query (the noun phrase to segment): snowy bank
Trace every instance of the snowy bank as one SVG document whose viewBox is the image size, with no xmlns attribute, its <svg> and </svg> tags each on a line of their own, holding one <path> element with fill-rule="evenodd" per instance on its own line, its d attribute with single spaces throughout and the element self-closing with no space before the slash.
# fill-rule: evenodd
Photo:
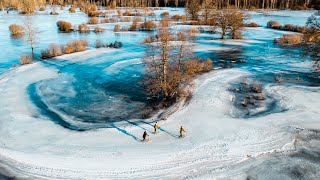
<svg viewBox="0 0 320 180">
<path fill-rule="evenodd" d="M 51 179 L 63 178 L 68 179 L 76 179 L 80 178 L 97 179 L 114 178 L 118 179 L 155 178 L 176 179 L 202 177 L 206 178 L 216 176 L 227 177 L 233 169 L 237 169 L 247 163 L 249 157 L 259 157 L 263 154 L 275 151 L 287 151 L 284 145 L 293 141 L 294 137 L 290 131 L 291 127 L 307 127 L 307 124 L 318 124 L 319 108 L 319 88 L 295 87 L 270 86 L 271 90 L 283 97 L 283 104 L 289 107 L 288 111 L 248 120 L 231 118 L 230 114 L 233 109 L 232 101 L 234 96 L 228 91 L 229 83 L 249 73 L 238 70 L 219 70 L 200 76 L 196 81 L 196 88 L 193 97 L 188 105 L 174 114 L 165 121 L 158 122 L 161 128 L 158 134 L 153 134 L 152 124 L 135 124 L 107 129 L 100 129 L 93 131 L 78 132 L 67 130 L 49 120 L 37 115 L 34 105 L 28 101 L 26 87 L 32 83 L 57 76 L 57 72 L 40 64 L 36 63 L 21 68 L 9 75 L 0 83 L 0 107 L 1 120 L 0 133 L 0 154 L 1 164 L 6 166 L 14 175 Z M 140 143 L 141 136 L 144 130 L 148 131 L 151 137 L 151 143 Z M 182 124 L 187 132 L 186 138 L 178 139 L 179 128 Z M 245 169 L 240 169 L 237 173 L 241 177 Z"/>
</svg>

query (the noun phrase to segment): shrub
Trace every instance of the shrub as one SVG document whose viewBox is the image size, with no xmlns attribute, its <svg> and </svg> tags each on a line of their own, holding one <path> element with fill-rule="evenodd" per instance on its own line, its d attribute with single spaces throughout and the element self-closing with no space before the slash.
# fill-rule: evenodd
<svg viewBox="0 0 320 180">
<path fill-rule="evenodd" d="M 194 40 L 196 40 L 197 36 L 199 33 L 200 32 L 198 28 L 197 27 L 193 27 L 189 29 L 188 28 L 187 34 L 188 32 L 189 37 Z"/>
<path fill-rule="evenodd" d="M 136 16 L 143 16 L 143 13 L 137 12 L 133 15 Z"/>
<path fill-rule="evenodd" d="M 295 10 L 307 10 L 309 9 L 305 6 L 294 6 L 290 9 Z"/>
<path fill-rule="evenodd" d="M 133 12 L 131 11 L 127 10 L 122 14 L 125 16 L 133 16 Z"/>
<path fill-rule="evenodd" d="M 59 15 L 59 13 L 55 11 L 53 11 L 49 13 L 51 14 L 49 15 Z"/>
<path fill-rule="evenodd" d="M 79 5 L 81 11 L 88 14 L 88 12 L 93 11 L 97 11 L 97 9 L 96 5 L 89 2 L 80 2 Z"/>
<path fill-rule="evenodd" d="M 249 10 L 255 10 L 257 8 L 255 6 L 251 6 L 250 5 Z"/>
<path fill-rule="evenodd" d="M 212 68 L 212 61 L 211 59 L 207 59 L 204 61 L 201 60 L 201 59 L 198 59 L 194 60 L 187 60 L 183 62 L 184 68 L 185 68 L 185 72 L 187 75 L 192 77 L 193 76 L 206 72 L 210 71 Z"/>
<path fill-rule="evenodd" d="M 281 44 L 282 45 L 288 44 L 289 45 L 293 45 L 300 44 L 302 40 L 302 36 L 298 34 L 290 34 L 286 35 L 283 35 L 278 41 L 277 39 L 277 43 Z"/>
<path fill-rule="evenodd" d="M 9 27 L 9 29 L 11 33 L 11 35 L 16 35 L 23 34 L 24 30 L 23 26 L 22 26 L 15 24 L 11 24 Z"/>
<path fill-rule="evenodd" d="M 304 26 L 299 26 L 291 24 L 287 24 L 285 25 L 280 27 L 281 29 L 282 30 L 295 32 L 306 33 L 308 30 L 308 28 Z"/>
<path fill-rule="evenodd" d="M 179 21 L 181 18 L 181 16 L 177 14 L 173 16 L 172 15 L 172 19 L 175 21 Z"/>
<path fill-rule="evenodd" d="M 63 53 L 63 47 L 59 45 L 55 44 L 50 44 L 48 48 L 45 50 L 41 52 L 41 57 L 42 59 L 46 59 L 62 55 Z"/>
<path fill-rule="evenodd" d="M 89 17 L 96 17 L 102 15 L 102 12 L 100 11 L 90 11 L 87 13 Z"/>
<path fill-rule="evenodd" d="M 22 65 L 29 64 L 33 62 L 33 58 L 32 55 L 23 54 L 20 59 L 20 64 Z"/>
<path fill-rule="evenodd" d="M 90 31 L 90 27 L 88 25 L 84 24 L 80 24 L 78 27 L 78 31 L 81 33 L 89 33 Z"/>
<path fill-rule="evenodd" d="M 63 52 L 66 54 L 69 54 L 74 52 L 74 49 L 70 46 L 66 46 L 63 48 Z"/>
<path fill-rule="evenodd" d="M 41 6 L 39 9 L 39 11 L 45 11 L 47 9 L 45 7 Z"/>
<path fill-rule="evenodd" d="M 105 29 L 98 27 L 97 26 L 94 30 L 95 33 L 100 33 L 105 32 Z"/>
<path fill-rule="evenodd" d="M 110 23 L 110 20 L 108 19 L 102 19 L 101 18 L 100 23 Z"/>
<path fill-rule="evenodd" d="M 253 22 L 251 22 L 243 25 L 246 27 L 260 27 L 257 23 Z"/>
<path fill-rule="evenodd" d="M 116 24 L 114 28 L 114 32 L 120 32 L 120 25 L 118 24 Z"/>
<path fill-rule="evenodd" d="M 211 71 L 213 67 L 213 63 L 211 59 L 209 58 L 208 58 L 202 63 L 204 64 L 203 71 L 203 72 L 207 72 Z"/>
<path fill-rule="evenodd" d="M 94 4 L 92 4 L 89 6 L 91 11 L 97 11 L 97 6 Z"/>
<path fill-rule="evenodd" d="M 135 17 L 134 16 L 133 21 L 142 22 L 143 22 L 143 19 L 140 17 Z"/>
<path fill-rule="evenodd" d="M 103 45 L 102 41 L 97 39 L 95 43 L 95 47 L 97 48 L 101 48 Z"/>
<path fill-rule="evenodd" d="M 122 22 L 130 22 L 131 20 L 131 18 L 129 17 L 123 17 L 119 20 Z"/>
<path fill-rule="evenodd" d="M 147 21 L 143 23 L 142 23 L 141 27 L 143 30 L 150 31 L 155 29 L 156 27 L 156 25 L 153 21 L 149 20 Z"/>
<path fill-rule="evenodd" d="M 99 22 L 104 23 L 113 23 L 117 22 L 117 18 L 110 18 L 108 19 L 103 19 Z"/>
<path fill-rule="evenodd" d="M 50 58 L 49 53 L 47 50 L 42 50 L 41 53 L 41 59 L 45 59 Z"/>
<path fill-rule="evenodd" d="M 281 29 L 289 31 L 294 31 L 295 27 L 296 26 L 291 24 L 288 24 L 284 25 Z"/>
<path fill-rule="evenodd" d="M 155 12 L 151 12 L 147 14 L 149 15 L 148 16 L 156 17 L 154 16 L 156 16 Z"/>
<path fill-rule="evenodd" d="M 37 3 L 36 1 L 25 0 L 20 2 L 22 3 L 20 5 L 19 3 L 20 14 L 30 14 L 34 13 L 35 9 L 36 9 Z"/>
<path fill-rule="evenodd" d="M 152 43 L 153 42 L 153 38 L 150 36 L 146 37 L 142 42 L 143 44 L 148 43 Z"/>
<path fill-rule="evenodd" d="M 114 43 L 110 43 L 109 47 L 112 48 L 121 48 L 123 44 L 122 43 L 122 42 L 115 41 Z"/>
<path fill-rule="evenodd" d="M 198 34 L 199 33 L 199 29 L 197 27 L 193 27 L 188 30 L 189 33 Z"/>
<path fill-rule="evenodd" d="M 70 32 L 71 31 L 72 25 L 70 22 L 63 21 L 59 21 L 58 20 L 57 25 L 60 31 L 65 32 Z"/>
<path fill-rule="evenodd" d="M 99 23 L 99 19 L 95 17 L 91 18 L 90 17 L 88 23 L 91 24 L 98 24 Z"/>
<path fill-rule="evenodd" d="M 84 51 L 86 50 L 88 45 L 88 41 L 86 40 L 74 40 L 70 42 L 66 45 L 72 48 L 73 50 L 73 52 L 79 52 Z"/>
<path fill-rule="evenodd" d="M 117 12 L 119 17 L 121 17 L 123 14 L 121 10 L 118 10 Z"/>
<path fill-rule="evenodd" d="M 139 26 L 138 21 L 134 20 L 130 27 L 130 31 L 134 31 L 139 30 Z"/>
<path fill-rule="evenodd" d="M 165 12 L 161 13 L 162 18 L 163 17 L 165 17 L 169 16 L 169 12 Z"/>
<path fill-rule="evenodd" d="M 277 21 L 270 20 L 269 22 L 268 20 L 267 27 L 269 28 L 273 28 L 277 29 L 281 27 L 281 24 Z"/>
<path fill-rule="evenodd" d="M 115 41 L 114 46 L 116 48 L 121 48 L 123 46 L 122 42 Z"/>
<path fill-rule="evenodd" d="M 77 10 L 73 7 L 72 6 L 69 10 L 70 13 L 75 13 L 76 11 Z"/>
<path fill-rule="evenodd" d="M 181 21 L 184 22 L 188 21 L 187 20 L 187 16 L 186 15 L 182 15 L 181 17 Z"/>
<path fill-rule="evenodd" d="M 77 25 L 72 25 L 71 29 L 69 30 L 73 31 L 77 31 L 77 27 L 78 29 Z"/>
<path fill-rule="evenodd" d="M 130 29 L 126 26 L 122 26 L 124 27 L 121 27 L 121 31 L 128 31 Z"/>
<path fill-rule="evenodd" d="M 232 39 L 243 39 L 243 37 L 241 31 L 235 31 L 232 35 Z"/>
<path fill-rule="evenodd" d="M 116 19 L 118 18 L 110 18 L 110 20 L 109 18 L 110 22 L 114 23 L 119 21 Z"/>
</svg>

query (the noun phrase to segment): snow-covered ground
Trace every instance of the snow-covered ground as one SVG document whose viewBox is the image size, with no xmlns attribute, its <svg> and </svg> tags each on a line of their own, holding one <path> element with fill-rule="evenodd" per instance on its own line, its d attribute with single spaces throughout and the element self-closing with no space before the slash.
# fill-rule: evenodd
<svg viewBox="0 0 320 180">
<path fill-rule="evenodd" d="M 124 41 L 123 49 L 93 49 L 83 52 L 62 56 L 49 61 L 39 62 L 7 70 L 22 52 L 29 51 L 20 41 L 7 39 L 10 37 L 4 27 L 0 25 L 0 47 L 6 51 L 0 55 L 0 96 L 0 180 L 3 176 L 31 179 L 214 179 L 318 179 L 320 170 L 320 123 L 319 80 L 313 77 L 312 62 L 301 58 L 302 50 L 288 47 L 281 47 L 273 44 L 273 39 L 289 32 L 271 30 L 264 27 L 258 28 L 246 28 L 243 40 L 223 40 L 211 39 L 219 36 L 202 32 L 193 46 L 198 56 L 213 58 L 216 70 L 196 78 L 192 97 L 189 103 L 181 107 L 165 121 L 159 121 L 160 128 L 158 133 L 154 135 L 152 118 L 143 120 L 129 116 L 144 108 L 144 103 L 140 101 L 136 84 L 143 70 L 141 63 L 144 50 L 140 41 L 149 34 L 144 32 L 116 33 L 108 31 L 104 34 L 65 34 L 56 32 L 55 21 L 63 19 L 72 20 L 76 23 L 86 22 L 86 18 L 82 13 L 71 14 L 61 10 L 59 16 L 49 16 L 41 14 L 35 17 L 43 26 L 40 30 L 40 42 L 37 48 L 43 48 L 52 42 L 64 43 L 73 38 L 89 38 L 93 43 L 96 37 L 109 42 L 116 40 Z M 238 118 L 237 113 L 244 113 L 235 106 L 236 94 L 231 91 L 235 83 L 240 83 L 244 77 L 252 77 L 266 84 L 263 91 L 277 102 L 277 112 L 271 109 L 268 113 L 247 118 Z M 251 13 L 253 20 L 264 26 L 270 19 L 302 25 L 313 11 L 301 11 L 301 18 L 296 11 L 271 11 L 267 13 L 256 11 Z M 15 14 L 2 13 L 0 21 L 8 26 L 10 16 L 20 23 L 21 19 Z M 165 8 L 156 12 L 157 16 L 164 11 L 170 11 L 171 15 L 184 13 L 183 9 Z M 282 73 L 286 82 L 281 84 L 274 83 L 274 75 L 278 73 Z M 142 135 L 145 130 L 149 133 L 151 141 L 147 143 L 141 142 Z M 180 125 L 186 130 L 186 138 L 178 138 Z M 118 115 L 129 118 L 111 122 L 103 118 L 109 117 L 117 119 Z M 238 60 L 246 60 L 243 64 L 225 64 Z M 113 25 L 100 25 L 112 31 Z M 260 107 L 255 111 L 264 111 L 266 107 Z M 222 67 L 234 67 L 230 69 L 219 69 Z M 178 30 L 183 26 L 174 26 Z"/>
<path fill-rule="evenodd" d="M 153 133 L 153 124 L 145 123 L 133 124 L 125 126 L 115 126 L 115 128 L 93 130 L 84 132 L 70 131 L 41 116 L 35 116 L 36 109 L 32 103 L 28 101 L 27 86 L 32 83 L 46 79 L 58 77 L 58 72 L 39 63 L 35 63 L 12 71 L 1 79 L 0 88 L 1 123 L 0 130 L 0 154 L 1 164 L 10 170 L 17 177 L 64 179 L 103 179 L 107 178 L 126 179 L 155 178 L 174 179 L 219 177 L 224 178 L 246 178 L 250 168 L 249 164 L 264 158 L 268 160 L 273 153 L 287 153 L 297 151 L 300 139 L 296 136 L 302 136 L 293 129 L 308 129 L 319 130 L 319 100 L 320 96 L 318 87 L 313 88 L 294 86 L 289 87 L 277 85 L 267 87 L 266 91 L 276 96 L 287 111 L 260 117 L 248 119 L 235 119 L 230 115 L 234 109 L 232 103 L 234 96 L 228 90 L 230 82 L 249 74 L 239 69 L 219 70 L 200 76 L 195 80 L 196 86 L 193 97 L 188 105 L 180 109 L 165 121 L 158 122 L 161 128 L 157 134 Z M 145 144 L 140 141 L 144 130 L 148 131 L 151 141 Z M 185 138 L 178 138 L 180 125 L 183 125 L 187 133 Z M 290 178 L 284 172 L 283 177 Z M 317 138 L 314 142 L 319 143 Z"/>
</svg>

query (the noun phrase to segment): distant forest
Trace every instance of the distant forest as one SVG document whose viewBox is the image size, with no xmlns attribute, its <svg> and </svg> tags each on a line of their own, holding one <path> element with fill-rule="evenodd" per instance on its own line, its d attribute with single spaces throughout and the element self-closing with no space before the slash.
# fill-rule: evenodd
<svg viewBox="0 0 320 180">
<path fill-rule="evenodd" d="M 53 4 L 58 5 L 75 4 L 83 4 L 83 2 L 94 3 L 101 6 L 120 7 L 185 7 L 191 4 L 199 6 L 199 8 L 212 9 L 236 8 L 245 9 L 283 9 L 304 10 L 309 8 L 320 9 L 320 0 L 0 0 L 0 7 L 7 6 L 14 6 L 18 4 L 47 4 L 51 5 Z"/>
<path fill-rule="evenodd" d="M 230 7 L 234 7 L 244 9 L 294 9 L 301 10 L 307 8 L 311 8 L 320 9 L 320 0 L 81 0 L 87 2 L 96 3 L 103 6 L 108 6 L 115 5 L 119 7 L 134 7 L 132 6 L 138 7 L 145 6 L 149 7 L 154 6 L 163 7 L 167 6 L 171 7 L 175 6 L 184 7 L 191 1 L 195 1 L 199 2 L 199 5 L 210 4 L 215 8 L 220 9 Z M 76 3 L 80 1 L 80 0 L 47 0 L 47 2 L 51 2 L 56 1 L 67 3 Z"/>
</svg>

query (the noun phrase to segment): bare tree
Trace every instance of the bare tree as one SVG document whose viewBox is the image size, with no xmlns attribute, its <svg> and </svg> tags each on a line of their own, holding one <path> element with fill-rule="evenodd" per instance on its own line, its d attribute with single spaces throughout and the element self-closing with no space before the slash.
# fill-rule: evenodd
<svg viewBox="0 0 320 180">
<path fill-rule="evenodd" d="M 179 0 L 175 0 L 175 6 L 178 7 L 179 5 Z"/>
<path fill-rule="evenodd" d="M 225 39 L 228 34 L 233 39 L 241 38 L 241 31 L 244 25 L 244 20 L 246 19 L 246 15 L 242 12 L 237 10 L 231 10 L 227 9 L 229 10 L 222 10 L 218 11 L 213 14 L 212 25 L 213 28 L 216 32 L 221 34 L 221 39 Z"/>
<path fill-rule="evenodd" d="M 244 21 L 249 17 L 246 14 L 241 11 L 232 11 L 231 15 L 230 26 L 230 35 L 231 39 L 241 39 L 242 37 L 242 36 L 241 32 L 244 26 Z"/>
<path fill-rule="evenodd" d="M 167 6 L 168 2 L 168 0 L 163 0 L 164 2 L 165 8 Z"/>
<path fill-rule="evenodd" d="M 197 21 L 199 16 L 199 11 L 200 13 L 201 8 L 200 4 L 198 0 L 189 0 L 187 5 L 186 8 L 187 13 L 190 19 L 193 20 Z"/>
<path fill-rule="evenodd" d="M 183 32 L 178 32 L 176 36 L 177 36 L 176 52 L 175 59 L 177 62 L 179 72 L 180 71 L 182 70 L 183 66 L 183 61 L 186 60 L 195 59 L 195 56 L 192 50 L 193 48 L 193 46 L 189 42 L 192 37 L 192 32 L 190 29 L 189 31 Z"/>
<path fill-rule="evenodd" d="M 32 16 L 29 15 L 28 17 L 27 15 L 24 23 L 24 27 L 25 31 L 24 30 L 25 35 L 25 39 L 28 44 L 30 45 L 32 52 L 32 58 L 36 57 L 34 56 L 34 52 L 35 44 L 37 43 L 36 38 L 37 34 L 38 34 L 37 30 L 34 25 L 33 22 Z"/>
<path fill-rule="evenodd" d="M 308 18 L 306 25 L 309 28 L 313 31 L 320 31 L 320 10 L 318 11 Z"/>
<path fill-rule="evenodd" d="M 38 1 L 36 0 L 22 0 L 22 1 L 18 3 L 18 7 L 20 7 L 20 13 L 23 14 L 29 14 L 34 13 L 35 10 L 38 5 Z"/>
<path fill-rule="evenodd" d="M 167 65 L 169 61 L 170 52 L 171 52 L 170 42 L 172 39 L 171 33 L 169 32 L 170 20 L 167 18 L 160 20 L 160 27 L 158 35 L 159 43 L 159 47 L 161 50 L 160 57 L 161 55 L 162 67 L 162 89 L 165 97 L 167 97 L 169 96 L 167 80 Z"/>
<path fill-rule="evenodd" d="M 166 100 L 172 99 L 174 97 L 178 97 L 181 89 L 181 85 L 187 82 L 195 75 L 210 70 L 212 67 L 212 62 L 208 60 L 203 63 L 200 59 L 196 59 L 193 53 L 191 44 L 189 43 L 191 31 L 179 32 L 175 36 L 168 28 L 170 23 L 168 19 L 163 19 L 160 23 L 157 35 L 146 38 L 144 42 L 146 45 L 146 52 L 143 61 L 146 66 L 145 77 L 142 83 L 146 88 L 149 95 L 158 98 L 163 98 Z"/>
<path fill-rule="evenodd" d="M 207 24 L 211 24 L 209 22 L 212 18 L 214 8 L 215 10 L 214 3 L 212 0 L 204 0 L 203 5 L 202 3 L 202 8 L 201 15 L 204 21 L 204 24 L 209 25 Z"/>
</svg>

